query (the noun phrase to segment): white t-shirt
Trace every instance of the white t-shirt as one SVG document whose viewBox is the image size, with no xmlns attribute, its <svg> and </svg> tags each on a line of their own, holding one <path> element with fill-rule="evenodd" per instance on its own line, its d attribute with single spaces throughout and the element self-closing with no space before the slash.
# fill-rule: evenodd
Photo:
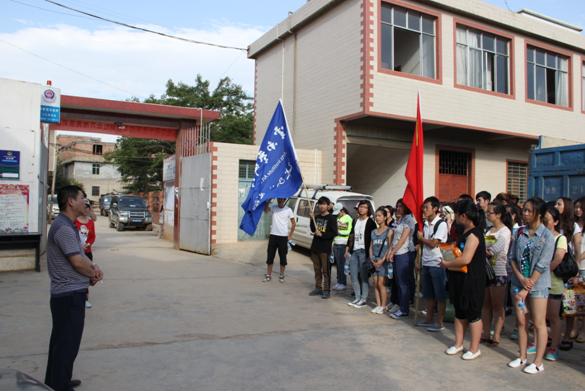
<svg viewBox="0 0 585 392">
<path fill-rule="evenodd" d="M 289 231 L 289 226 L 290 220 L 294 218 L 294 214 L 292 210 L 287 206 L 280 208 L 276 205 L 271 207 L 272 217 L 272 222 L 270 234 L 278 236 L 288 237 Z"/>
<path fill-rule="evenodd" d="M 425 239 L 435 239 L 443 243 L 447 242 L 448 238 L 448 224 L 444 221 L 439 224 L 434 235 L 432 234 L 435 230 L 435 225 L 439 223 L 440 217 L 436 216 L 434 220 L 430 224 L 426 219 L 425 221 L 423 231 L 423 235 Z M 439 267 L 442 257 L 441 250 L 437 247 L 431 249 L 428 245 L 423 245 L 422 262 L 423 266 Z"/>
<path fill-rule="evenodd" d="M 354 233 L 354 250 L 363 249 L 365 249 L 365 231 L 367 219 L 360 219 L 358 218 L 355 226 Z"/>
</svg>

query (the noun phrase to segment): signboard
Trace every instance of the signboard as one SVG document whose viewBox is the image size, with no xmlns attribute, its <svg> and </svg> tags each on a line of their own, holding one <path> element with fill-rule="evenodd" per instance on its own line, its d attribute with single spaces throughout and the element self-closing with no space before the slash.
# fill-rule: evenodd
<svg viewBox="0 0 585 392">
<path fill-rule="evenodd" d="M 46 86 L 42 88 L 41 105 L 41 122 L 46 123 L 60 123 L 60 89 L 50 86 Z"/>
<path fill-rule="evenodd" d="M 29 185 L 18 185 L 0 184 L 0 234 L 29 233 L 29 219 L 28 215 L 29 205 Z"/>
<path fill-rule="evenodd" d="M 174 181 L 176 177 L 176 159 L 175 155 L 174 155 L 164 159 L 163 164 L 163 182 L 165 182 Z"/>
<path fill-rule="evenodd" d="M 20 180 L 20 151 L 0 150 L 0 179 L 15 180 Z"/>
</svg>

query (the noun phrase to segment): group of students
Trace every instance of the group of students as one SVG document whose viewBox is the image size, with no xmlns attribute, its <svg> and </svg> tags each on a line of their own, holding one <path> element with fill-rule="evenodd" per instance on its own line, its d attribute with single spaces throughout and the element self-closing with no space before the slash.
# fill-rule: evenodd
<svg viewBox="0 0 585 392">
<path fill-rule="evenodd" d="M 414 216 L 402 200 L 398 200 L 395 209 L 388 205 L 371 212 L 371 203 L 364 199 L 356 205 L 356 217 L 352 219 L 348 211 L 340 204 L 333 205 L 328 198 L 322 197 L 317 201 L 318 213 L 311 215 L 311 231 L 315 234 L 310 251 L 315 273 L 315 287 L 308 295 L 329 298 L 332 290 L 345 290 L 350 276 L 354 298 L 348 305 L 358 309 L 367 306 L 370 284 L 375 290 L 376 306 L 370 310 L 378 315 L 386 312 L 393 320 L 407 317 L 415 296 L 415 269 L 420 272 L 422 293 L 425 303 L 426 318 L 415 325 L 431 332 L 443 331 L 447 298 L 455 309 L 455 343 L 445 351 L 449 355 L 462 354 L 463 360 L 473 360 L 481 355 L 480 344 L 499 345 L 506 315 L 506 302 L 511 301 L 515 310 L 519 357 L 508 363 L 511 368 L 523 367 L 524 373 L 535 374 L 544 371 L 543 359 L 554 361 L 559 358 L 559 349 L 570 349 L 573 341 L 579 334 L 577 323 L 569 318 L 566 323 L 565 341 L 561 341 L 561 298 L 566 282 L 554 273 L 568 255 L 585 269 L 585 241 L 581 241 L 584 222 L 585 197 L 574 202 L 566 197 L 547 203 L 538 198 L 531 198 L 520 206 L 516 198 L 500 193 L 492 202 L 490 193 L 483 191 L 477 194 L 475 200 L 469 195 L 461 195 L 455 203 L 442 203 L 435 197 L 428 197 L 423 204 L 423 223 L 419 230 Z M 444 258 L 440 245 L 447 242 L 460 251 L 451 259 Z M 331 289 L 331 254 L 337 269 L 337 283 Z M 467 328 L 470 332 L 471 342 L 468 351 L 462 346 Z M 569 280 L 569 284 L 583 280 L 583 270 Z M 283 222 L 289 220 L 294 225 L 294 216 L 288 211 Z M 529 332 L 533 328 L 534 342 L 529 345 Z M 531 364 L 527 362 L 528 354 L 536 354 Z M 420 266 L 417 260 L 417 247 L 421 250 Z M 281 265 L 281 279 L 285 271 Z M 287 236 L 292 236 L 293 226 Z M 284 199 L 279 203 L 284 208 Z"/>
</svg>

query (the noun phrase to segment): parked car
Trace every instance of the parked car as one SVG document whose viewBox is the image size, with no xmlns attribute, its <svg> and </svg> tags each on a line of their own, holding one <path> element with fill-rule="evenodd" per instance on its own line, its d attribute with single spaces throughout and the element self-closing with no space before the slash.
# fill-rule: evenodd
<svg viewBox="0 0 585 392">
<path fill-rule="evenodd" d="M 117 196 L 112 196 L 111 200 L 109 216 L 109 223 L 111 228 L 115 227 L 118 231 L 122 231 L 127 228 L 137 228 L 145 230 L 152 231 L 152 216 L 148 210 L 147 204 L 144 199 L 138 196 L 124 195 L 119 195 Z"/>
<path fill-rule="evenodd" d="M 287 201 L 287 205 L 292 209 L 295 214 L 297 223 L 295 231 L 293 234 L 293 240 L 297 246 L 309 249 L 312 243 L 313 235 L 310 229 L 310 216 L 309 214 L 312 209 L 318 215 L 316 203 L 319 198 L 324 196 L 330 199 L 333 204 L 340 203 L 348 210 L 350 215 L 355 218 L 357 213 L 355 207 L 360 200 L 367 200 L 370 204 L 373 212 L 374 210 L 374 202 L 372 196 L 351 192 L 351 187 L 347 186 L 323 185 L 318 186 L 312 186 L 306 190 L 302 189 L 294 196 Z"/>
<path fill-rule="evenodd" d="M 103 216 L 108 216 L 110 208 L 111 200 L 113 196 L 112 194 L 105 194 L 100 196 L 99 203 L 100 215 Z"/>
<path fill-rule="evenodd" d="M 51 222 L 59 215 L 60 211 L 57 200 L 57 196 L 55 194 L 54 196 L 48 195 L 47 208 L 47 212 L 48 220 L 49 224 Z"/>
</svg>

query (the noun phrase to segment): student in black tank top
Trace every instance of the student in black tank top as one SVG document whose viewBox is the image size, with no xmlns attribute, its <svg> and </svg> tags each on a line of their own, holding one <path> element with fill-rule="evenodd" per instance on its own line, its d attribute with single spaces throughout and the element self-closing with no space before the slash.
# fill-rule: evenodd
<svg viewBox="0 0 585 392">
<path fill-rule="evenodd" d="M 458 240 L 459 247 L 462 251 L 462 255 L 452 261 L 443 261 L 442 266 L 448 269 L 449 291 L 449 297 L 455 309 L 455 344 L 445 352 L 449 355 L 455 355 L 462 351 L 465 331 L 469 327 L 471 334 L 471 342 L 469 350 L 463 354 L 462 359 L 471 360 L 477 358 L 481 353 L 479 347 L 482 330 L 482 322 L 481 317 L 486 281 L 486 273 L 485 269 L 486 259 L 485 244 L 482 229 L 477 226 L 479 215 L 478 207 L 472 201 L 463 200 L 457 203 L 455 210 L 457 222 L 464 228 L 462 235 Z M 462 272 L 462 268 L 466 268 L 466 272 Z"/>
</svg>

